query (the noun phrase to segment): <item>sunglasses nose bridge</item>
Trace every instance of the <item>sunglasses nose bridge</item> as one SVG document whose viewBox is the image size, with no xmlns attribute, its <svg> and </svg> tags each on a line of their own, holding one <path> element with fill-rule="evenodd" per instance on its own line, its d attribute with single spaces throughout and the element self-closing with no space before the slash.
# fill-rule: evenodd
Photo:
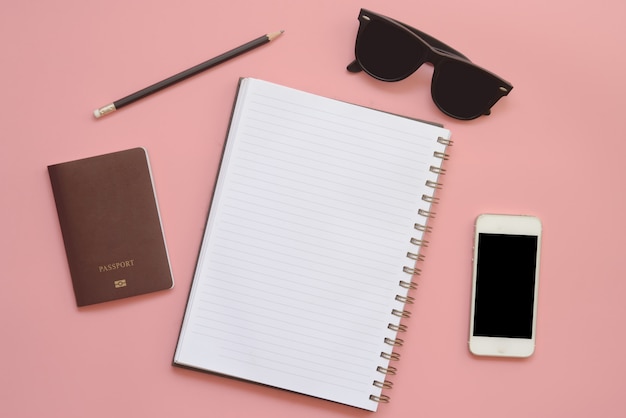
<svg viewBox="0 0 626 418">
<path fill-rule="evenodd" d="M 432 65 L 436 67 L 441 63 L 450 59 L 455 60 L 459 58 L 447 52 L 437 48 L 428 46 L 429 51 L 427 55 L 428 60 Z"/>
</svg>

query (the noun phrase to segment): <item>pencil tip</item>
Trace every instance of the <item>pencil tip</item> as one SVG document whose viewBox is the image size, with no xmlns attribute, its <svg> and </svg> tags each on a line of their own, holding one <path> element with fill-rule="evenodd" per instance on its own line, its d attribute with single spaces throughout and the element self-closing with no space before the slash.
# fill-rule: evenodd
<svg viewBox="0 0 626 418">
<path fill-rule="evenodd" d="M 272 33 L 266 35 L 269 41 L 271 41 L 277 37 L 283 34 L 284 32 L 284 30 L 282 30 Z"/>
</svg>

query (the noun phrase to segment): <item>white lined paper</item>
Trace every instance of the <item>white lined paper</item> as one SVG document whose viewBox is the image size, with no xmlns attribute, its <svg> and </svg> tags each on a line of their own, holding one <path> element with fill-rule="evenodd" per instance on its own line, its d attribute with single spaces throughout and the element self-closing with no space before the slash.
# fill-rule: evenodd
<svg viewBox="0 0 626 418">
<path fill-rule="evenodd" d="M 388 364 L 379 353 L 393 351 L 383 340 L 396 337 L 386 324 L 399 322 L 390 311 L 404 308 L 394 298 L 407 292 L 397 284 L 409 278 L 401 268 L 412 265 L 405 253 L 417 250 L 409 242 L 412 237 L 420 239 L 422 233 L 414 229 L 414 222 L 424 223 L 416 211 L 430 208 L 421 195 L 433 193 L 424 183 L 438 179 L 428 168 L 442 164 L 432 153 L 445 151 L 445 145 L 437 142 L 437 137 L 449 138 L 449 132 L 443 128 L 253 79 L 242 79 L 189 300 L 175 356 L 175 363 L 269 385 L 374 411 L 378 405 L 368 397 L 382 392 L 371 383 L 386 380 L 376 367 Z"/>
</svg>

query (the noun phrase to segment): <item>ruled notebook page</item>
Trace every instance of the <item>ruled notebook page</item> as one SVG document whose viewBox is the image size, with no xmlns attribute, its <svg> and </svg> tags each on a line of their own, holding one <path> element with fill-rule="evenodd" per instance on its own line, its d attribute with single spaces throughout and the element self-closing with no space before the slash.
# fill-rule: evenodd
<svg viewBox="0 0 626 418">
<path fill-rule="evenodd" d="M 387 324 L 401 322 L 391 311 L 404 309 L 395 296 L 407 294 L 398 282 L 412 279 L 402 268 L 415 263 L 406 257 L 408 251 L 418 252 L 410 238 L 421 238 L 422 233 L 413 227 L 416 222 L 425 223 L 417 209 L 429 207 L 421 196 L 433 194 L 433 189 L 425 186 L 426 180 L 437 181 L 437 175 L 428 168 L 442 164 L 432 153 L 445 151 L 445 146 L 437 142 L 438 137 L 449 138 L 447 129 L 325 98 L 254 79 L 242 79 L 182 329 L 174 360 L 177 364 L 228 375 L 374 411 L 378 404 L 369 395 L 381 396 L 381 389 L 372 384 L 386 378 L 376 367 L 388 365 L 381 352 L 391 353 L 394 349 L 384 341 L 397 337 Z"/>
</svg>

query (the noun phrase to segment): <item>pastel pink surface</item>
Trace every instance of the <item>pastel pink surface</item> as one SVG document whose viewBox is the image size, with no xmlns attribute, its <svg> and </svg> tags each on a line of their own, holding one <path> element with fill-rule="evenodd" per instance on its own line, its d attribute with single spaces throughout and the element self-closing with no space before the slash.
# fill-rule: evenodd
<svg viewBox="0 0 626 418">
<path fill-rule="evenodd" d="M 623 352 L 626 284 L 623 237 L 626 233 L 624 110 L 626 59 L 624 54 L 626 3 L 616 0 L 600 2 L 530 1 L 507 4 L 491 0 L 430 2 L 318 1 L 305 4 L 286 0 L 210 2 L 200 1 L 12 2 L 0 16 L 2 98 L 0 108 L 3 148 L 0 154 L 1 224 L 0 359 L 0 417 L 64 416 L 253 416 L 346 417 L 367 416 L 367 412 L 270 388 L 170 366 L 196 260 L 238 77 L 260 78 L 334 98 L 441 123 L 452 130 L 454 141 L 423 270 L 397 375 L 393 377 L 392 402 L 379 408 L 378 417 L 623 416 L 625 410 L 626 362 Z M 46 165 L 142 145 L 149 152 L 176 284 L 172 290 L 82 309 L 76 309 Z M 473 358 L 467 349 L 473 220 L 482 212 L 525 213 L 541 217 L 544 228 L 536 353 L 527 360 Z M 491 115 L 467 123 L 440 114 L 429 97 L 431 67 L 425 66 L 402 83 L 384 83 L 344 70 L 351 59 L 361 6 L 400 19 L 444 41 L 515 85 L 512 93 L 495 106 Z M 97 121 L 93 109 L 266 33 L 284 29 L 286 33 L 276 41 Z"/>
</svg>

